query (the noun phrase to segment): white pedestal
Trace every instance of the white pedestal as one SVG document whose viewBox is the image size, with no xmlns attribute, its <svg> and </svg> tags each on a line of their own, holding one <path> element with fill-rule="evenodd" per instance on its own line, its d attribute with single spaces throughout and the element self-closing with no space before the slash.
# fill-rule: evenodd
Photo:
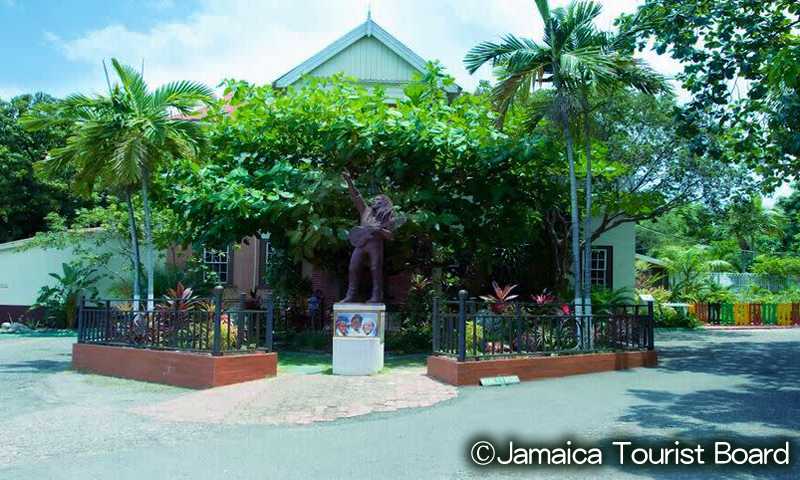
<svg viewBox="0 0 800 480">
<path fill-rule="evenodd" d="M 333 338 L 333 373 L 336 375 L 371 375 L 377 373 L 383 368 L 384 348 L 383 342 L 378 338 Z"/>
<path fill-rule="evenodd" d="M 371 375 L 377 373 L 383 368 L 384 348 L 384 331 L 385 305 L 381 304 L 334 304 L 333 373 L 337 375 Z M 346 322 L 347 328 L 343 327 Z"/>
</svg>

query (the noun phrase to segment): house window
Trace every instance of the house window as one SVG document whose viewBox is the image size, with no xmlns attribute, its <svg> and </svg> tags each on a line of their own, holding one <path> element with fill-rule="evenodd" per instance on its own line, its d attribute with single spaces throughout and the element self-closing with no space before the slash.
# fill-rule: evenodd
<svg viewBox="0 0 800 480">
<path fill-rule="evenodd" d="M 260 252 L 259 285 L 263 287 L 268 286 L 265 278 L 270 260 L 274 252 L 270 244 L 268 234 L 259 240 L 260 244 Z"/>
<path fill-rule="evenodd" d="M 230 250 L 226 251 L 204 248 L 203 262 L 211 271 L 215 273 L 216 279 L 220 284 L 229 284 L 231 271 L 230 266 Z"/>
<path fill-rule="evenodd" d="M 613 268 L 612 247 L 593 247 L 592 251 L 590 269 L 590 283 L 593 285 L 599 285 L 605 288 L 613 288 L 612 282 L 613 274 Z"/>
</svg>

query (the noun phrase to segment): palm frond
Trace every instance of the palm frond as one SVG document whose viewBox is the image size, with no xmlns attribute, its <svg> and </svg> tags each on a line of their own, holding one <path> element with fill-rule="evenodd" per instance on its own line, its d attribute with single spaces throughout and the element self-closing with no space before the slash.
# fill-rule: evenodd
<svg viewBox="0 0 800 480">
<path fill-rule="evenodd" d="M 535 0 L 535 3 L 540 15 L 540 16 L 545 23 L 549 22 L 551 16 L 550 12 L 549 1 L 547 0 Z"/>
<path fill-rule="evenodd" d="M 209 87 L 201 83 L 190 81 L 177 81 L 171 82 L 156 89 L 151 98 L 151 107 L 157 109 L 161 110 L 165 108 L 174 108 L 185 114 L 202 102 L 212 101 L 215 92 Z"/>
<path fill-rule="evenodd" d="M 131 105 L 135 110 L 140 111 L 146 107 L 149 102 L 149 98 L 147 86 L 140 72 L 138 72 L 129 65 L 121 64 L 116 58 L 112 58 L 111 63 L 120 80 L 122 88 L 126 93 Z"/>
</svg>

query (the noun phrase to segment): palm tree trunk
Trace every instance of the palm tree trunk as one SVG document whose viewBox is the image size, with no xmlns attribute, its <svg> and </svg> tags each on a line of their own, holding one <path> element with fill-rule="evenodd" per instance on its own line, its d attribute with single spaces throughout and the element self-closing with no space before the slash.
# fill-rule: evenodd
<svg viewBox="0 0 800 480">
<path fill-rule="evenodd" d="M 571 220 L 573 269 L 573 281 L 575 301 L 579 303 L 581 296 L 580 251 L 580 225 L 577 189 L 577 182 L 576 178 L 572 136 L 568 120 L 564 120 L 564 133 L 567 145 L 567 153 L 569 165 L 570 194 L 571 200 Z"/>
<path fill-rule="evenodd" d="M 132 256 L 132 260 L 134 272 L 133 291 L 133 298 L 134 302 L 133 309 L 134 312 L 138 311 L 141 297 L 141 265 L 139 245 L 138 234 L 136 227 L 134 210 L 131 197 L 131 188 L 126 188 L 125 195 L 129 218 L 129 227 L 131 236 Z"/>
<path fill-rule="evenodd" d="M 591 148 L 588 106 L 588 100 L 584 98 L 584 121 L 586 148 L 587 169 L 586 178 L 586 208 L 584 234 L 584 260 L 583 264 L 584 268 L 583 277 L 583 298 L 587 305 L 590 305 L 591 299 L 591 269 L 592 217 L 592 181 L 591 158 Z"/>
<path fill-rule="evenodd" d="M 567 146 L 567 154 L 569 166 L 569 175 L 571 206 L 571 224 L 572 246 L 572 255 L 573 259 L 572 266 L 573 280 L 574 300 L 576 312 L 580 301 L 582 288 L 581 287 L 582 279 L 580 267 L 580 223 L 578 206 L 577 185 L 573 147 L 569 118 L 566 115 L 562 120 L 565 139 Z M 562 95 L 562 85 L 560 79 L 560 63 L 555 55 L 553 58 L 553 79 L 557 96 Z"/>
<path fill-rule="evenodd" d="M 144 213 L 144 220 L 145 238 L 147 246 L 147 305 L 148 311 L 152 311 L 154 307 L 154 279 L 155 257 L 152 233 L 151 214 L 148 197 L 148 191 L 149 173 L 146 167 L 142 170 L 142 189 Z"/>
</svg>

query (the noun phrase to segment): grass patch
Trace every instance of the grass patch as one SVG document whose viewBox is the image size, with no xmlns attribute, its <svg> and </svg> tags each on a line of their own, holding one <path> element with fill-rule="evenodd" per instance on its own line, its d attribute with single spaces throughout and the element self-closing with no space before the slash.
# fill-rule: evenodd
<svg viewBox="0 0 800 480">
<path fill-rule="evenodd" d="M 332 355 L 330 354 L 290 351 L 278 351 L 278 362 L 279 370 L 307 370 L 318 371 L 324 374 L 332 374 Z M 424 367 L 427 362 L 427 356 L 423 354 L 416 354 L 414 355 L 387 355 L 384 359 L 384 368 L 378 373 L 385 373 L 397 368 Z"/>
</svg>

